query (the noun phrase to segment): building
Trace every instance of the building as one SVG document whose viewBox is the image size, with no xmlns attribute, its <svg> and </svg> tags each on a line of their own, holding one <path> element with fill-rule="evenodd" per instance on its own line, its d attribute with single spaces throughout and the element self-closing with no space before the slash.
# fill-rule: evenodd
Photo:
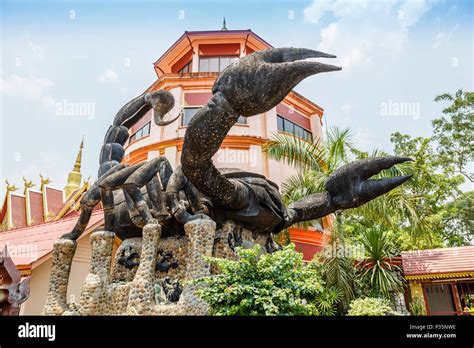
<svg viewBox="0 0 474 348">
<path fill-rule="evenodd" d="M 152 120 L 152 110 L 130 127 L 130 138 L 126 145 L 124 161 L 133 164 L 163 155 L 167 157 L 173 167 L 179 163 L 186 127 L 192 117 L 211 97 L 211 89 L 219 73 L 237 59 L 256 51 L 271 48 L 270 44 L 250 30 L 228 30 L 224 27 L 221 31 L 199 31 L 185 32 L 154 64 L 154 70 L 158 79 L 146 90 L 150 92 L 162 89 L 170 91 L 178 102 L 166 118 L 172 119 L 181 114 L 176 121 L 165 127 L 156 126 Z M 265 113 L 248 118 L 241 118 L 231 130 L 213 160 L 216 167 L 232 167 L 264 175 L 281 187 L 282 182 L 296 171 L 286 164 L 268 158 L 262 150 L 262 145 L 276 132 L 286 132 L 310 141 L 315 141 L 322 137 L 322 122 L 323 110 L 320 106 L 292 90 L 279 105 Z M 309 260 L 322 246 L 322 230 L 330 224 L 329 218 L 322 218 L 317 228 L 307 229 L 290 228 L 291 240 L 304 255 L 305 260 Z"/>
<path fill-rule="evenodd" d="M 474 316 L 474 246 L 457 247 L 425 250 L 406 251 L 402 253 L 402 260 L 404 277 L 408 282 L 412 300 L 418 297 L 424 305 L 427 315 L 458 315 L 472 313 Z"/>
</svg>

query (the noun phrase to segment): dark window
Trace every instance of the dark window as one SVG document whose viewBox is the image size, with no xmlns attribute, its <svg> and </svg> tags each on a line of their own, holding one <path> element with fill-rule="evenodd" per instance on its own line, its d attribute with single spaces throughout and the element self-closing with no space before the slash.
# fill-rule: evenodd
<svg viewBox="0 0 474 348">
<path fill-rule="evenodd" d="M 177 72 L 179 73 L 190 73 L 192 69 L 192 61 L 191 61 L 188 63 Z"/>
<path fill-rule="evenodd" d="M 284 129 L 283 124 L 284 120 L 281 116 L 277 116 L 277 127 L 278 131 L 284 131 Z"/>
<path fill-rule="evenodd" d="M 284 119 L 284 131 L 290 134 L 295 134 L 295 131 L 294 127 L 296 125 L 292 122 L 286 119 Z"/>
<path fill-rule="evenodd" d="M 189 108 L 184 108 L 184 112 L 182 120 L 182 126 L 187 126 L 192 118 L 200 108 L 198 107 L 187 107 Z"/>
<path fill-rule="evenodd" d="M 145 136 L 150 134 L 150 122 L 149 122 L 143 126 L 133 134 L 131 135 L 129 139 L 129 143 L 131 143 Z"/>
<path fill-rule="evenodd" d="M 280 131 L 288 133 L 296 136 L 305 140 L 309 142 L 313 142 L 312 133 L 308 131 L 300 126 L 290 121 L 279 115 L 277 115 L 277 127 L 278 131 Z"/>
<path fill-rule="evenodd" d="M 238 57 L 226 56 L 222 56 L 224 57 L 200 57 L 199 62 L 199 71 L 202 72 L 220 72 L 224 70 L 227 66 L 238 60 Z"/>
</svg>

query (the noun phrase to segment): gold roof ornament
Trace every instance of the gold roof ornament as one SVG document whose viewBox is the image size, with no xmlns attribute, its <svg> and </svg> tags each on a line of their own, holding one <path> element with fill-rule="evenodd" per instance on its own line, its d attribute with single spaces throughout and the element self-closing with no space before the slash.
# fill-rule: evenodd
<svg viewBox="0 0 474 348">
<path fill-rule="evenodd" d="M 71 195 L 74 192 L 80 188 L 82 179 L 81 169 L 82 155 L 84 144 L 84 137 L 80 144 L 79 151 L 76 158 L 73 169 L 68 176 L 67 184 L 64 189 L 65 199 L 68 199 Z"/>
<path fill-rule="evenodd" d="M 30 189 L 35 186 L 37 186 L 31 181 L 33 180 L 28 180 L 24 177 L 21 179 L 23 179 L 24 185 L 24 190 L 23 194 L 26 195 L 28 189 Z"/>
<path fill-rule="evenodd" d="M 42 176 L 41 172 L 40 175 L 39 173 L 41 183 L 40 190 L 41 191 L 43 191 L 44 186 L 52 182 L 49 177 L 46 178 Z"/>
<path fill-rule="evenodd" d="M 8 180 L 5 180 L 6 186 L 7 184 L 6 190 L 7 188 L 7 192 L 13 192 L 18 190 L 18 187 L 15 186 L 15 184 L 10 184 Z"/>
</svg>

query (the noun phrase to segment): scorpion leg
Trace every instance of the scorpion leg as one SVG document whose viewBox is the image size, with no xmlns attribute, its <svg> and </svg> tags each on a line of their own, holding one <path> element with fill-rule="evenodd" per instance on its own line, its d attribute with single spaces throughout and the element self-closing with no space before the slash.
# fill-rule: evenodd
<svg viewBox="0 0 474 348">
<path fill-rule="evenodd" d="M 140 188 L 146 185 L 152 202 L 152 205 L 156 207 L 158 216 L 159 223 L 165 220 L 167 216 L 165 204 L 165 197 L 161 185 L 156 176 L 161 166 L 164 161 L 164 157 L 158 157 L 144 164 L 135 172 L 129 176 L 123 184 L 123 188 L 130 196 L 145 223 L 146 224 L 152 221 L 153 217 L 143 196 L 140 190 Z"/>
<path fill-rule="evenodd" d="M 206 208 L 202 204 L 199 198 L 199 194 L 197 190 L 182 172 L 181 166 L 178 166 L 172 175 L 168 183 L 166 191 L 166 199 L 171 212 L 176 219 L 183 224 L 196 219 L 208 219 L 209 217 L 202 212 L 207 212 Z M 193 215 L 188 212 L 186 206 L 183 201 L 179 200 L 179 193 L 184 190 L 193 210 L 198 213 Z"/>
<path fill-rule="evenodd" d="M 114 213 L 114 200 L 113 191 L 121 188 L 126 180 L 144 164 L 138 164 L 136 165 L 130 166 L 122 169 L 108 176 L 102 180 L 99 184 L 104 212 L 104 229 L 108 231 L 112 231 L 113 230 L 115 218 Z"/>
<path fill-rule="evenodd" d="M 81 210 L 79 218 L 75 226 L 71 232 L 61 236 L 62 239 L 67 239 L 76 240 L 84 231 L 89 223 L 93 208 L 100 202 L 101 196 L 101 190 L 99 186 L 104 179 L 113 174 L 125 168 L 125 164 L 119 164 L 109 170 L 93 184 L 81 200 L 80 205 L 80 210 Z"/>
</svg>

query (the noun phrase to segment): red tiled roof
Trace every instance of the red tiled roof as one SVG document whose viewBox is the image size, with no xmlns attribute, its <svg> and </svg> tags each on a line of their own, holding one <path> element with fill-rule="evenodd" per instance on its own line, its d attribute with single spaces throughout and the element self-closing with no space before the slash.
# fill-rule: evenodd
<svg viewBox="0 0 474 348">
<path fill-rule="evenodd" d="M 31 265 L 36 262 L 51 252 L 55 241 L 62 235 L 71 231 L 77 220 L 77 215 L 75 217 L 23 228 L 2 232 L 0 234 L 0 251 L 8 244 L 9 254 L 17 266 L 22 265 Z M 88 227 L 89 230 L 100 226 L 103 220 L 103 211 L 98 211 L 92 214 Z"/>
<path fill-rule="evenodd" d="M 466 272 L 474 271 L 474 246 L 465 246 L 463 247 L 456 247 L 425 250 L 419 250 L 402 252 L 402 263 L 405 276 L 420 275 Z"/>
</svg>

